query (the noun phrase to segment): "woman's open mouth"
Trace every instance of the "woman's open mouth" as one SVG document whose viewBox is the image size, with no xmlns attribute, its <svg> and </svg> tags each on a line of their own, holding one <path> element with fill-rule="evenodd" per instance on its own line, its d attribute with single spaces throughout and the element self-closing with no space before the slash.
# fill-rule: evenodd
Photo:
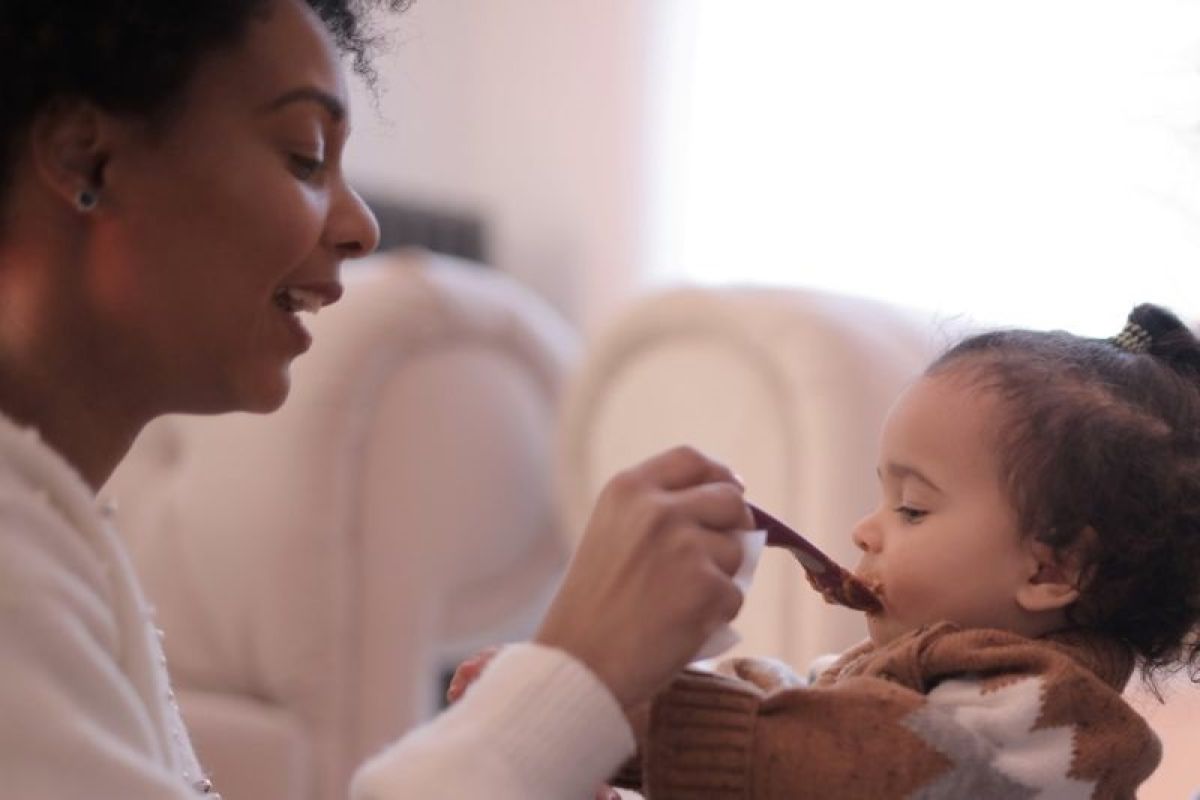
<svg viewBox="0 0 1200 800">
<path fill-rule="evenodd" d="M 312 336 L 298 316 L 302 312 L 316 314 L 325 304 L 325 298 L 318 292 L 294 287 L 286 287 L 277 291 L 273 297 L 274 305 L 281 311 L 284 324 L 288 330 L 298 353 L 305 353 L 312 346 Z"/>
<path fill-rule="evenodd" d="M 278 290 L 274 296 L 274 303 L 283 310 L 290 313 L 307 312 L 315 314 L 322 308 L 326 301 L 324 296 L 320 293 L 312 290 L 295 287 L 285 287 Z"/>
</svg>

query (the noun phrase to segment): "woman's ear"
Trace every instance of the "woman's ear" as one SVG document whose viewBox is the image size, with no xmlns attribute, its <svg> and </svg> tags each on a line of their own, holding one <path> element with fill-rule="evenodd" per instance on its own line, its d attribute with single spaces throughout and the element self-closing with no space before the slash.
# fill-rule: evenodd
<svg viewBox="0 0 1200 800">
<path fill-rule="evenodd" d="M 1027 579 L 1017 590 L 1016 601 L 1021 608 L 1029 612 L 1044 612 L 1064 609 L 1078 600 L 1081 573 L 1078 544 L 1066 554 L 1056 552 L 1051 546 L 1032 538 L 1029 541 L 1029 574 Z M 1085 543 L 1095 536 L 1090 526 L 1078 537 L 1077 542 Z"/>
<path fill-rule="evenodd" d="M 65 99 L 53 102 L 39 113 L 30 127 L 28 140 L 35 173 L 44 186 L 67 203 L 75 206 L 81 192 L 96 192 L 102 188 L 104 167 L 108 159 L 108 115 L 87 101 Z"/>
</svg>

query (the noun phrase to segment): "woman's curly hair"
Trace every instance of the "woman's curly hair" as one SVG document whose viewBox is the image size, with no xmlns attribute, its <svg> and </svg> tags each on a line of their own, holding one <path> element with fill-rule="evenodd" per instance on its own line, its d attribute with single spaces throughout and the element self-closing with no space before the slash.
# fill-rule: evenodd
<svg viewBox="0 0 1200 800">
<path fill-rule="evenodd" d="M 86 98 L 111 111 L 155 117 L 167 111 L 205 54 L 236 43 L 251 20 L 267 11 L 270 0 L 3 0 L 0 4 L 0 96 L 0 200 L 5 194 L 11 175 L 17 140 L 41 109 L 58 97 Z M 306 0 L 324 22 L 337 46 L 352 59 L 355 71 L 372 84 L 376 78 L 369 57 L 379 38 L 369 31 L 369 15 L 376 10 L 402 10 L 411 0 Z"/>
<path fill-rule="evenodd" d="M 1003 330 L 976 335 L 956 345 L 931 365 L 926 374 L 959 376 L 999 398 L 1003 412 L 995 427 L 1003 480 L 1017 510 L 1021 529 L 1063 554 L 1069 551 L 1081 559 L 1081 596 L 1069 612 L 1074 623 L 1105 632 L 1129 644 L 1138 658 L 1142 674 L 1153 686 L 1155 675 L 1183 667 L 1195 682 L 1200 677 L 1200 342 L 1172 313 L 1154 305 L 1140 305 L 1131 312 L 1123 347 L 1113 340 L 1089 339 L 1062 332 Z"/>
</svg>

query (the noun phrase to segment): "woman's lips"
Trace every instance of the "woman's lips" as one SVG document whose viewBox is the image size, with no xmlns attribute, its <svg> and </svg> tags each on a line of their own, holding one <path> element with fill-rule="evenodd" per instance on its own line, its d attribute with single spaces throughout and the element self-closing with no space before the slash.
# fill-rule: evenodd
<svg viewBox="0 0 1200 800">
<path fill-rule="evenodd" d="M 277 309 L 282 316 L 284 325 L 292 342 L 293 349 L 300 354 L 307 352 L 312 344 L 312 336 L 295 312 L 284 311 L 283 309 Z"/>
</svg>

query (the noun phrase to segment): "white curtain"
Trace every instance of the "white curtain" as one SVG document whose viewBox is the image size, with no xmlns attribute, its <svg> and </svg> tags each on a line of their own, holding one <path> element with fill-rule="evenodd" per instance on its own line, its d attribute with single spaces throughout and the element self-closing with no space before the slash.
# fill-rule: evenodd
<svg viewBox="0 0 1200 800">
<path fill-rule="evenodd" d="M 650 261 L 658 281 L 755 282 L 809 286 L 878 297 L 987 322 L 1064 328 L 1100 336 L 1114 332 L 1133 303 L 1146 300 L 1167 304 L 1191 319 L 1200 319 L 1200 6 L 1180 0 L 662 0 L 655 103 L 659 135 L 652 153 L 655 180 Z"/>
</svg>

